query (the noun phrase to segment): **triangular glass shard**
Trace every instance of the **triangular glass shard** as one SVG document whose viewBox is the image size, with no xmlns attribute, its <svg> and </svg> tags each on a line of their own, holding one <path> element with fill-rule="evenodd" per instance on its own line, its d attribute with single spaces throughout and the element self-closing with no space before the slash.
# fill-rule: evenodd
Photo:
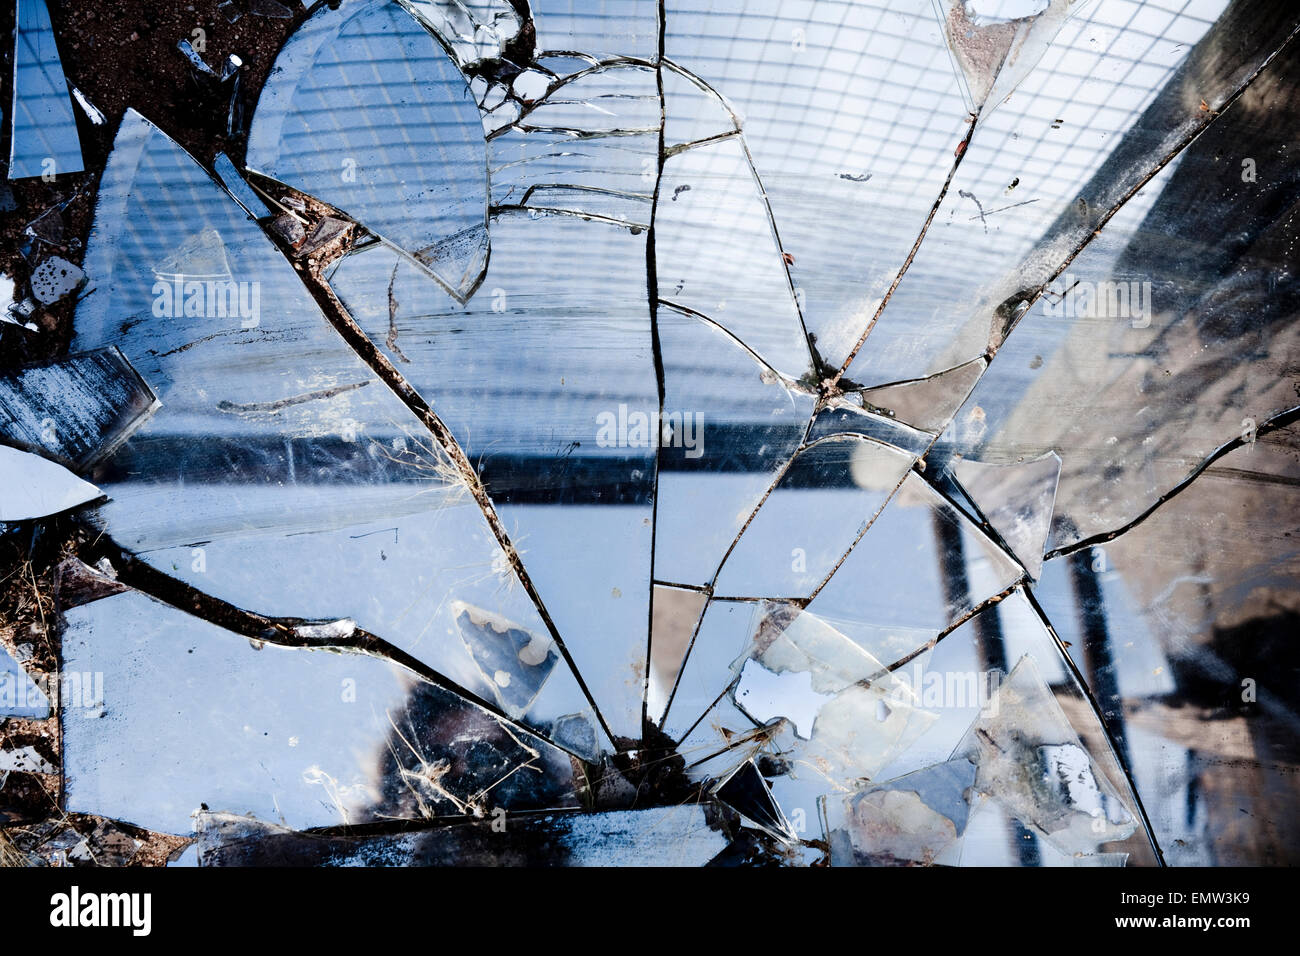
<svg viewBox="0 0 1300 956">
<path fill-rule="evenodd" d="M 463 640 L 452 610 L 456 600 L 536 634 L 550 633 L 460 476 L 427 429 L 330 326 L 288 261 L 235 201 L 178 145 L 137 113 L 127 111 L 101 183 L 85 264 L 98 288 L 77 305 L 75 349 L 116 344 L 158 393 L 163 407 L 95 473 L 111 499 L 96 516 L 112 539 L 164 573 L 236 606 L 273 616 L 318 620 L 350 618 L 489 703 L 497 694 Z M 601 738 L 591 705 L 568 665 L 557 664 L 522 719 L 544 735 L 563 722 L 570 739 Z M 183 487 L 185 508 L 175 506 Z"/>
<path fill-rule="evenodd" d="M 0 718 L 10 717 L 27 718 L 42 720 L 50 715 L 50 699 L 5 647 L 0 646 Z"/>
<path fill-rule="evenodd" d="M 942 0 L 935 8 L 940 13 L 946 38 L 965 80 L 972 110 L 990 113 L 1038 63 L 1062 26 L 1076 0 Z"/>
<path fill-rule="evenodd" d="M 436 38 L 401 6 L 387 0 L 349 0 L 332 9 L 322 4 L 281 50 L 259 100 L 250 128 L 246 160 L 248 168 L 328 202 L 410 256 L 463 301 L 473 294 L 483 276 L 489 253 L 487 222 L 488 183 L 486 149 L 478 109 L 463 75 Z"/>
<path fill-rule="evenodd" d="M 953 466 L 956 477 L 991 526 L 1001 537 L 1031 577 L 1036 580 L 1041 572 L 1045 548 L 1050 528 L 1061 464 L 1061 458 L 1052 451 L 1038 458 L 1005 465 L 958 459 Z"/>
<path fill-rule="evenodd" d="M 116 579 L 116 572 L 106 558 L 93 567 L 75 557 L 70 557 L 56 565 L 54 579 L 54 598 L 61 612 L 130 589 Z"/>
<path fill-rule="evenodd" d="M 131 591 L 68 611 L 63 646 L 64 693 L 61 704 L 68 809 L 124 820 L 160 832 L 189 834 L 192 813 L 204 806 L 281 821 L 295 828 L 489 813 L 493 810 L 576 808 L 583 784 L 570 755 L 451 691 L 418 678 L 394 664 L 369 656 L 259 644 Z"/>
<path fill-rule="evenodd" d="M 987 359 L 981 357 L 926 378 L 863 389 L 856 393 L 865 408 L 881 413 L 926 432 L 938 433 L 945 427 L 973 389 L 988 364 Z"/>
<path fill-rule="evenodd" d="M 1131 809 L 1092 759 L 1034 663 L 1033 656 L 1024 656 L 999 688 L 987 711 L 965 736 L 956 750 L 979 764 L 975 789 L 998 800 L 1016 817 L 1066 853 L 1095 853 L 1100 844 L 1123 841 L 1140 826 L 1135 811 Z"/>
<path fill-rule="evenodd" d="M 97 462 L 110 455 L 154 414 L 161 403 L 118 348 L 112 347 L 0 373 L 0 436 L 6 443 L 31 451 L 38 451 L 83 474 Z"/>
<path fill-rule="evenodd" d="M 6 446 L 0 445 L 0 522 L 16 522 L 40 518 L 60 513 L 87 503 L 101 497 L 103 493 L 95 486 L 79 478 L 59 464 L 34 454 Z"/>
<path fill-rule="evenodd" d="M 893 662 L 903 658 L 987 598 L 992 597 L 1023 576 L 1024 570 L 970 520 L 913 471 L 904 477 L 902 485 L 808 607 L 884 661 Z"/>
<path fill-rule="evenodd" d="M 458 601 L 454 605 L 452 611 L 462 639 L 486 681 L 492 688 L 498 703 L 507 715 L 517 718 L 525 714 L 534 702 L 561 657 L 549 635 L 532 632 L 491 613 Z"/>
<path fill-rule="evenodd" d="M 723 781 L 714 788 L 713 793 L 716 799 L 729 806 L 751 822 L 778 839 L 789 842 L 795 839 L 790 826 L 754 762 L 750 760 L 745 762 Z"/>
<path fill-rule="evenodd" d="M 84 167 L 77 126 L 67 83 L 60 60 L 46 0 L 17 0 L 14 62 L 12 128 L 8 178 L 12 180 L 41 176 L 54 176 L 83 171 Z"/>
<path fill-rule="evenodd" d="M 663 586 L 656 584 L 654 588 L 649 677 L 646 702 L 647 719 L 656 725 L 660 724 L 693 640 L 708 598 L 706 592 Z"/>
<path fill-rule="evenodd" d="M 733 662 L 743 655 L 754 632 L 756 615 L 759 607 L 758 603 L 715 600 L 709 602 L 688 650 L 687 657 L 678 677 L 667 712 L 658 723 L 673 740 L 681 740 L 725 690 L 726 685 L 734 676 L 731 672 Z"/>
<path fill-rule="evenodd" d="M 698 313 L 722 326 L 781 374 L 795 380 L 810 374 L 812 362 L 786 260 L 774 232 L 769 209 L 743 145 L 735 140 L 725 140 L 670 156 L 663 165 L 655 216 L 655 249 L 659 299 Z M 742 257 L 728 251 L 738 243 L 748 251 Z"/>
<path fill-rule="evenodd" d="M 343 258 L 327 278 L 346 309 L 407 382 L 431 405 L 475 467 L 545 607 L 611 731 L 620 738 L 640 738 L 647 662 L 655 468 L 661 433 L 645 274 L 646 236 L 603 222 L 509 211 L 495 218 L 493 254 L 482 295 L 463 306 L 394 251 L 376 245 Z"/>
<path fill-rule="evenodd" d="M 659 308 L 657 328 L 664 379 L 664 421 L 670 435 L 660 443 L 655 568 L 658 580 L 700 586 L 710 585 L 728 549 L 778 474 L 800 446 L 815 404 L 812 395 L 792 387 L 759 361 L 740 343 L 712 322 L 666 307 Z"/>
<path fill-rule="evenodd" d="M 824 438 L 801 451 L 745 529 L 719 573 L 714 591 L 720 596 L 806 598 L 825 580 L 884 506 L 911 467 L 916 457 L 897 448 L 850 433 Z"/>
</svg>

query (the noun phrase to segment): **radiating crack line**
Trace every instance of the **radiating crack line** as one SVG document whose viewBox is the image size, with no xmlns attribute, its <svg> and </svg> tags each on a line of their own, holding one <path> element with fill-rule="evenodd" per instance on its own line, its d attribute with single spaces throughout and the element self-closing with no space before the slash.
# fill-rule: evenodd
<svg viewBox="0 0 1300 956">
<path fill-rule="evenodd" d="M 977 603 L 939 631 L 934 638 L 915 648 L 879 672 L 864 679 L 866 684 L 878 679 L 886 673 L 896 671 L 921 655 L 935 648 L 942 640 L 983 611 L 1000 603 L 1024 583 L 1024 576 L 997 593 Z"/>
<path fill-rule="evenodd" d="M 979 113 L 971 115 L 965 136 L 958 145 L 956 157 L 933 205 L 913 245 L 870 320 L 845 360 L 830 381 L 828 390 L 836 388 L 867 339 L 916 256 L 965 156 L 969 151 L 969 146 L 975 131 Z"/>
<path fill-rule="evenodd" d="M 325 280 L 305 264 L 293 258 L 281 244 L 283 240 L 268 231 L 267 235 L 291 263 L 322 312 L 352 350 L 394 393 L 434 436 L 458 472 L 482 512 L 498 543 L 589 703 L 608 738 L 618 744 L 543 601 L 472 463 L 446 425 L 427 402 L 370 340 L 343 306 Z"/>
<path fill-rule="evenodd" d="M 646 239 L 647 300 L 650 323 L 650 331 L 657 392 L 659 422 L 663 421 L 666 392 L 665 374 L 658 323 L 658 309 L 659 305 L 656 242 L 657 209 L 665 161 L 664 144 L 666 120 L 666 108 L 662 75 L 666 28 L 666 21 L 663 0 L 659 0 L 659 7 L 656 62 L 654 68 L 659 105 L 658 141 L 656 155 L 656 173 Z M 657 548 L 660 460 L 664 452 L 662 440 L 657 440 L 657 449 L 654 459 L 654 469 L 651 526 L 649 587 L 647 611 L 645 665 L 642 686 L 641 726 L 643 738 L 650 737 L 648 702 L 653 658 L 655 577 L 654 572 Z"/>
</svg>

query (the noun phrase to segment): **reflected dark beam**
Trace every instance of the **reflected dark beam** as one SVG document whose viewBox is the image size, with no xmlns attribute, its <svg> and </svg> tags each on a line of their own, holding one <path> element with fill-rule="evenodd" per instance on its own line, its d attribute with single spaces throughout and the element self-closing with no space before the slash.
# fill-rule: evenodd
<svg viewBox="0 0 1300 956">
<path fill-rule="evenodd" d="M 1093 552 L 1080 550 L 1069 557 L 1070 575 L 1079 622 L 1080 630 L 1084 637 L 1084 656 L 1089 685 L 1095 697 L 1104 706 L 1100 716 L 1107 725 L 1121 760 L 1126 767 L 1132 766 L 1126 739 L 1122 706 L 1109 706 L 1120 702 L 1119 691 L 1106 615 L 1104 599 L 1093 568 Z"/>
</svg>

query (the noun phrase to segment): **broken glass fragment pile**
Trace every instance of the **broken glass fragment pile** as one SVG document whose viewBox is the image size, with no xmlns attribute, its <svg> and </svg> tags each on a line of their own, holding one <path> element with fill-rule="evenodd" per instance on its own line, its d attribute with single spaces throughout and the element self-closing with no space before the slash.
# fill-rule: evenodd
<svg viewBox="0 0 1300 956">
<path fill-rule="evenodd" d="M 1300 187 L 1288 149 L 1298 98 L 1297 12 L 1266 0 L 886 0 L 784 4 L 619 1 L 588 11 L 562 3 L 348 0 L 314 6 L 283 47 L 253 109 L 243 167 L 220 153 L 211 172 L 146 116 L 127 110 L 100 182 L 70 357 L 0 378 L 4 522 L 78 508 L 101 552 L 62 565 L 63 676 L 102 675 L 60 696 L 66 807 L 197 839 L 199 865 L 476 863 L 1102 866 L 1296 861 L 1298 542 L 1266 515 L 1298 513 L 1295 237 Z M 1265 832 L 1234 812 L 1243 802 L 1279 824 Z M 36 469 L 78 470 L 33 492 Z M 6 687 L 26 676 L 5 656 Z"/>
</svg>

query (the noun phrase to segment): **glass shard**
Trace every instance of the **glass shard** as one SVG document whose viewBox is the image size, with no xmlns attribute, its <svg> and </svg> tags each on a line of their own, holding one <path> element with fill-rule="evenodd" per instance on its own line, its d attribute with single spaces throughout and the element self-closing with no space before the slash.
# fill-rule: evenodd
<svg viewBox="0 0 1300 956">
<path fill-rule="evenodd" d="M 977 768 L 969 759 L 958 758 L 862 789 L 847 797 L 827 797 L 824 801 L 830 836 L 831 863 L 836 866 L 865 866 L 928 865 L 951 861 L 950 850 L 965 833 Z"/>
<path fill-rule="evenodd" d="M 526 713 L 537 697 L 560 657 L 549 635 L 533 633 L 481 609 L 456 601 L 452 609 L 461 637 L 487 683 L 492 687 L 498 703 L 507 715 L 518 718 Z"/>
<path fill-rule="evenodd" d="M 221 184 L 244 209 L 251 218 L 257 219 L 266 215 L 269 207 L 266 202 L 259 197 L 226 154 L 222 152 L 217 154 L 214 161 L 214 171 Z"/>
<path fill-rule="evenodd" d="M 403 0 L 402 6 L 438 35 L 451 50 L 462 67 L 478 61 L 501 56 L 505 50 L 506 44 L 517 36 L 521 27 L 521 21 L 513 6 L 505 0 L 470 0 L 466 2 L 442 0 Z"/>
<path fill-rule="evenodd" d="M 22 666 L 5 647 L 0 646 L 0 717 L 12 717 L 44 719 L 50 715 L 50 701 L 45 692 L 35 683 Z"/>
<path fill-rule="evenodd" d="M 795 837 L 790 824 L 775 801 L 767 784 L 753 760 L 747 761 L 714 788 L 713 792 L 716 799 L 735 810 L 754 825 L 783 841 L 793 841 Z"/>
<path fill-rule="evenodd" d="M 117 580 L 117 573 L 106 557 L 96 565 L 91 566 L 77 558 L 71 557 L 59 563 L 55 570 L 54 598 L 61 612 L 129 589 L 128 586 Z"/>
<path fill-rule="evenodd" d="M 1300 606 L 1295 582 L 1300 579 L 1300 557 L 1291 526 L 1278 518 L 1296 509 L 1300 429 L 1291 424 L 1228 453 L 1146 518 L 1115 539 L 1048 560 L 1035 593 L 1073 655 L 1131 772 L 1166 860 L 1176 866 L 1273 865 L 1294 857 L 1300 833 L 1288 814 L 1295 790 L 1296 663 L 1291 636 Z M 1249 822 L 1263 817 L 1277 822 L 1261 830 Z"/>
<path fill-rule="evenodd" d="M 825 365 L 838 369 L 869 322 L 910 252 L 950 171 L 971 119 L 933 4 L 901 0 L 884 0 L 865 9 L 844 0 L 775 9 L 735 1 L 702 6 L 692 0 L 668 0 L 664 7 L 665 56 L 721 94 L 740 117 L 746 144 L 780 235 L 782 249 L 795 259 L 788 272 L 799 294 L 803 320 Z M 772 315 L 786 307 L 775 298 L 751 305 Z M 887 382 L 910 376 L 854 378 L 858 381 Z M 660 265 L 661 296 L 674 297 L 661 286 L 669 277 Z M 691 150 L 665 164 L 668 174 L 674 161 L 700 151 Z M 671 191 L 661 187 L 661 213 Z M 761 352 L 750 336 L 735 331 Z M 699 308 L 718 322 L 725 318 Z"/>
<path fill-rule="evenodd" d="M 943 430 L 974 387 L 989 362 L 981 357 L 926 378 L 863 389 L 856 393 L 864 408 L 883 414 L 923 431 L 937 433 Z"/>
<path fill-rule="evenodd" d="M 760 501 L 802 443 L 814 406 L 813 396 L 783 380 L 723 329 L 699 317 L 661 305 L 656 322 L 664 382 L 663 419 L 671 434 L 660 443 L 655 542 L 655 575 L 662 581 L 700 586 L 711 585 L 723 557 Z"/>
<path fill-rule="evenodd" d="M 771 790 L 787 818 L 794 812 L 806 818 L 815 813 L 820 795 L 850 790 L 856 780 L 872 777 L 923 733 L 933 717 L 917 707 L 908 688 L 891 677 L 880 662 L 823 621 L 790 605 L 763 603 L 755 617 L 756 627 L 744 652 L 730 664 L 731 688 L 700 720 L 679 746 L 693 779 L 722 779 L 743 761 L 762 753 L 769 757 Z M 688 753 L 700 755 L 693 764 Z"/>
<path fill-rule="evenodd" d="M 85 275 L 78 266 L 59 256 L 52 256 L 42 261 L 33 271 L 30 280 L 33 297 L 43 305 L 52 305 L 79 289 L 85 280 Z"/>
<path fill-rule="evenodd" d="M 733 602 L 718 600 L 709 602 L 694 634 L 664 717 L 659 726 L 674 740 L 681 740 L 718 699 L 733 676 L 732 664 L 743 655 L 755 630 L 758 604 L 753 602 Z"/>
<path fill-rule="evenodd" d="M 1290 104 L 1297 54 L 1288 47 L 1249 90 L 1130 201 L 1025 316 L 944 437 L 961 452 L 984 461 L 1012 461 L 1060 448 L 1063 460 L 1051 546 L 1060 547 L 1123 527 L 1182 481 L 1209 455 L 1232 440 L 1248 440 L 1263 422 L 1296 404 L 1284 357 L 1294 350 L 1292 281 L 1283 271 L 1300 226 L 1294 214 L 1300 191 L 1290 180 L 1266 185 L 1243 181 L 1241 165 L 1225 171 L 1221 157 L 1243 139 L 1253 143 L 1257 162 L 1279 163 L 1290 144 L 1258 111 L 1274 114 L 1265 104 Z M 1252 222 L 1250 241 L 1218 241 L 1243 220 Z M 1040 415 L 1043 407 L 1087 410 L 1087 414 Z"/>
<path fill-rule="evenodd" d="M 37 455 L 0 445 L 0 489 L 0 522 L 17 522 L 46 517 L 78 507 L 103 496 L 99 488 L 81 479 L 60 465 Z"/>
<path fill-rule="evenodd" d="M 105 815 L 162 832 L 189 833 L 194 811 L 207 807 L 283 821 L 295 828 L 488 812 L 493 808 L 542 809 L 578 806 L 580 782 L 569 755 L 449 691 L 375 658 L 256 643 L 134 593 L 125 593 L 69 611 L 63 645 L 63 679 L 81 675 L 79 691 L 61 700 L 68 809 Z"/>
<path fill-rule="evenodd" d="M 111 498 L 96 519 L 114 540 L 157 569 L 236 606 L 274 616 L 329 620 L 351 618 L 488 702 L 496 695 L 460 638 L 449 597 L 501 616 L 535 633 L 548 632 L 472 496 L 425 426 L 354 353 L 326 320 L 286 260 L 236 203 L 177 145 L 136 113 L 127 113 L 104 177 L 85 262 L 98 288 L 77 307 L 77 349 L 116 344 L 157 392 L 164 406 L 95 472 Z M 544 734 L 559 718 L 591 709 L 579 683 L 567 666 L 550 678 L 525 719 Z M 183 487 L 187 507 L 173 506 Z"/>
<path fill-rule="evenodd" d="M 1039 576 L 1051 523 L 1061 465 L 1060 457 L 1053 451 L 1038 458 L 1007 465 L 988 464 L 968 459 L 958 459 L 953 466 L 955 476 L 985 518 L 1034 580 Z"/>
<path fill-rule="evenodd" d="M 653 618 L 651 630 L 650 665 L 646 702 L 647 719 L 656 725 L 660 724 L 692 643 L 708 598 L 705 592 L 655 585 L 653 597 Z"/>
<path fill-rule="evenodd" d="M 811 374 L 812 362 L 795 293 L 781 247 L 773 228 L 770 211 L 743 145 L 733 140 L 724 140 L 671 156 L 663 165 L 656 208 L 655 250 L 659 299 L 711 319 L 741 341 L 761 359 L 783 375 L 796 380 Z M 749 251 L 742 257 L 726 251 L 731 243 L 740 243 Z"/>
<path fill-rule="evenodd" d="M 740 122 L 722 97 L 706 83 L 675 64 L 668 61 L 660 72 L 663 86 L 664 149 L 672 150 L 735 134 L 740 131 Z"/>
<path fill-rule="evenodd" d="M 974 524 L 914 472 L 905 475 L 899 489 L 808 607 L 885 662 L 903 659 L 983 601 L 1012 585 L 1024 571 Z"/>
<path fill-rule="evenodd" d="M 962 69 L 972 109 L 987 115 L 1001 103 L 1040 60 L 1078 0 L 947 0 L 937 8 L 942 13 L 946 36 L 955 59 Z"/>
<path fill-rule="evenodd" d="M 496 130 L 489 142 L 493 202 L 495 209 L 527 208 L 531 215 L 563 215 L 614 222 L 638 231 L 650 228 L 659 128 L 659 101 L 654 70 L 642 65 L 616 63 L 577 74 L 556 84 L 544 98 L 521 111 L 511 102 L 495 108 L 493 113 L 509 105 L 519 114 L 509 116 L 509 127 Z"/>
<path fill-rule="evenodd" d="M 472 295 L 482 278 L 489 254 L 487 223 L 487 159 L 477 109 L 464 76 L 438 41 L 400 5 L 384 0 L 350 0 L 333 9 L 321 4 L 308 22 L 289 38 L 261 95 L 250 127 L 246 166 L 329 203 L 409 255 L 462 301 Z"/>
<path fill-rule="evenodd" d="M 541 74 L 521 74 L 515 79 L 514 91 L 522 100 L 537 100 L 522 114 L 517 124 L 522 131 L 567 131 L 579 136 L 599 132 L 658 132 L 660 120 L 660 104 L 654 69 L 645 66 L 616 64 L 587 71 L 560 83 L 550 90 L 533 83 L 529 95 L 520 95 L 520 79 Z"/>
<path fill-rule="evenodd" d="M 613 734 L 633 740 L 640 736 L 647 661 L 655 456 L 660 443 L 659 408 L 645 281 L 645 236 L 601 222 L 510 212 L 493 221 L 493 253 L 482 294 L 464 306 L 390 250 L 375 246 L 343 258 L 328 280 L 349 313 L 410 384 L 432 406 L 475 467 L 537 590 Z M 575 246 L 589 250 L 581 258 L 569 254 Z"/>
<path fill-rule="evenodd" d="M 888 416 L 869 409 L 860 408 L 847 399 L 836 398 L 826 402 L 814 419 L 808 432 L 808 439 L 810 443 L 832 435 L 857 434 L 908 452 L 914 457 L 924 454 L 933 442 L 933 436 L 913 428 Z"/>
<path fill-rule="evenodd" d="M 15 30 L 12 121 L 8 178 L 12 180 L 36 177 L 50 177 L 79 172 L 84 169 L 82 153 L 67 82 L 60 59 L 46 0 L 18 0 L 16 7 L 17 26 Z"/>
<path fill-rule="evenodd" d="M 161 403 L 116 346 L 97 351 L 79 354 L 46 363 L 26 366 L 12 372 L 0 373 L 0 435 L 7 444 L 49 456 L 81 474 L 114 451 L 156 412 Z"/>
<path fill-rule="evenodd" d="M 1119 207 L 1134 204 L 1133 192 L 1204 128 L 1217 126 L 1217 111 L 1233 112 L 1229 103 L 1295 28 L 1294 16 L 1272 3 L 1231 4 L 1217 0 L 1168 12 L 1150 4 L 1074 4 L 1048 55 L 1018 83 L 1014 95 L 981 121 L 934 218 L 934 226 L 847 373 L 854 382 L 871 383 L 920 378 L 1000 346 L 1024 309 L 1104 224 Z M 1240 185 L 1241 162 L 1233 168 L 1207 166 L 1206 173 Z M 1178 36 L 1172 57 L 1163 37 Z M 1227 46 L 1236 51 L 1231 58 L 1220 55 Z"/>
<path fill-rule="evenodd" d="M 957 749 L 980 765 L 975 789 L 998 800 L 1013 814 L 1065 854 L 1096 852 L 1097 845 L 1125 839 L 1138 827 L 1137 819 L 1089 756 L 1029 656 L 1018 662 L 989 705 L 988 714 L 975 723 Z"/>
</svg>

